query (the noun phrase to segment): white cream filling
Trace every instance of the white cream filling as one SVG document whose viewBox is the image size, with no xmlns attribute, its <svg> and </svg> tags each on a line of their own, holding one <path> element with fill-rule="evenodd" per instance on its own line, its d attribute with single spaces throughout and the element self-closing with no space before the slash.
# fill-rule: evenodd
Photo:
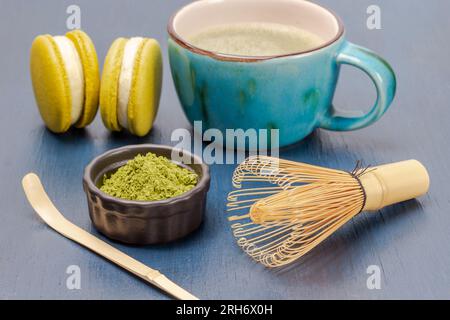
<svg viewBox="0 0 450 320">
<path fill-rule="evenodd" d="M 131 85 L 133 78 L 133 74 L 134 64 L 136 60 L 136 55 L 138 51 L 139 47 L 144 39 L 140 37 L 136 37 L 128 40 L 128 41 L 125 45 L 124 53 L 123 54 L 122 67 L 120 71 L 119 86 L 119 91 L 117 107 L 117 114 L 119 119 L 119 123 L 123 128 L 128 129 L 128 103 L 130 99 Z"/>
<path fill-rule="evenodd" d="M 81 116 L 84 102 L 84 74 L 81 59 L 72 41 L 68 38 L 64 36 L 55 36 L 54 39 L 61 54 L 64 63 L 68 78 L 71 91 L 71 100 L 72 104 L 71 113 L 71 124 L 75 124 Z"/>
<path fill-rule="evenodd" d="M 144 39 L 141 37 L 136 37 L 129 39 L 125 46 L 119 81 L 118 100 L 118 104 L 117 108 L 118 118 L 119 123 L 123 128 L 128 129 L 128 104 L 130 95 L 133 76 L 133 72 L 135 61 L 136 55 L 141 44 Z"/>
</svg>

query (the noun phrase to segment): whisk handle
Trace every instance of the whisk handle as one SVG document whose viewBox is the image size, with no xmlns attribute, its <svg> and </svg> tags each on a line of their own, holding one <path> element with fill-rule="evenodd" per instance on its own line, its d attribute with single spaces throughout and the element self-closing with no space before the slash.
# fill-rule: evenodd
<svg viewBox="0 0 450 320">
<path fill-rule="evenodd" d="M 428 192 L 430 185 L 430 179 L 427 169 L 417 160 L 406 161 L 379 166 L 362 175 L 360 179 L 366 194 L 366 203 L 363 211 L 373 211 L 378 210 L 390 205 L 420 197 Z"/>
</svg>

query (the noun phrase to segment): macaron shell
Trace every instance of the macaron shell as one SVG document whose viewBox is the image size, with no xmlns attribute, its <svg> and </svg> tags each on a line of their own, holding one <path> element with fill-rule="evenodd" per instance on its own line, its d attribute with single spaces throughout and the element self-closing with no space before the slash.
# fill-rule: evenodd
<svg viewBox="0 0 450 320">
<path fill-rule="evenodd" d="M 52 131 L 56 133 L 61 133 L 65 132 L 70 128 L 71 122 L 71 92 L 68 77 L 61 54 L 51 35 L 41 35 L 34 40 L 31 49 L 30 64 L 32 83 L 36 101 L 42 118 L 47 127 Z"/>
<path fill-rule="evenodd" d="M 79 120 L 75 123 L 75 127 L 82 128 L 90 124 L 94 119 L 98 109 L 100 81 L 98 59 L 95 47 L 89 36 L 81 30 L 77 30 L 67 33 L 66 36 L 74 43 L 82 62 L 85 83 L 84 100 L 84 104 L 82 114 Z"/>
<path fill-rule="evenodd" d="M 109 50 L 105 59 L 101 81 L 100 94 L 100 109 L 103 122 L 108 129 L 114 131 L 121 131 L 122 129 L 119 123 L 117 111 L 118 99 L 118 86 L 122 63 L 124 50 L 127 40 L 124 38 L 119 38 L 114 41 Z"/>
<path fill-rule="evenodd" d="M 130 132 L 138 136 L 146 136 L 152 127 L 157 114 L 160 99 L 162 83 L 162 57 L 160 45 L 155 39 L 145 39 L 136 56 L 133 73 L 133 77 L 128 105 L 128 124 Z"/>
</svg>

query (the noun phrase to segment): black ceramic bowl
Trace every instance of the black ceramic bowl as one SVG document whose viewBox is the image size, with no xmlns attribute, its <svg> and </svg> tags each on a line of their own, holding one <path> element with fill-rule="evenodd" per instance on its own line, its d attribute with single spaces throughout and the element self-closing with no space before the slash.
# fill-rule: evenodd
<svg viewBox="0 0 450 320">
<path fill-rule="evenodd" d="M 184 150 L 178 150 L 183 157 L 192 160 L 187 164 L 174 163 L 198 173 L 199 179 L 197 185 L 189 191 L 177 197 L 165 200 L 152 202 L 136 201 L 130 201 L 109 196 L 99 189 L 105 174 L 109 175 L 139 154 L 145 154 L 149 152 L 171 159 L 173 147 L 147 144 L 141 145 L 129 146 L 109 151 L 96 158 L 86 167 L 83 180 L 83 186 L 87 195 L 90 217 L 94 225 L 101 233 L 114 240 L 129 244 L 144 245 L 170 242 L 181 238 L 189 234 L 199 227 L 203 219 L 207 194 L 210 183 L 209 167 L 202 163 L 200 158 Z"/>
</svg>

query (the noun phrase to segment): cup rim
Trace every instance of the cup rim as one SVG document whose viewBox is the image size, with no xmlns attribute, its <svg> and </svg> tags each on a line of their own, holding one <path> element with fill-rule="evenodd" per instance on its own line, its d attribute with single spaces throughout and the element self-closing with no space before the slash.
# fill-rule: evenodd
<svg viewBox="0 0 450 320">
<path fill-rule="evenodd" d="M 170 18 L 167 28 L 168 33 L 172 40 L 184 48 L 194 53 L 210 57 L 217 60 L 232 62 L 246 62 L 244 63 L 258 62 L 281 58 L 306 55 L 320 50 L 332 45 L 340 39 L 344 34 L 345 28 L 341 18 L 332 10 L 322 5 L 312 2 L 309 3 L 327 11 L 335 18 L 338 25 L 338 32 L 332 39 L 315 48 L 304 51 L 278 55 L 264 56 L 245 56 L 241 55 L 225 54 L 207 50 L 194 46 L 184 39 L 175 31 L 174 22 L 176 17 L 185 9 L 199 1 L 206 1 L 204 0 L 196 0 L 178 9 Z"/>
</svg>

